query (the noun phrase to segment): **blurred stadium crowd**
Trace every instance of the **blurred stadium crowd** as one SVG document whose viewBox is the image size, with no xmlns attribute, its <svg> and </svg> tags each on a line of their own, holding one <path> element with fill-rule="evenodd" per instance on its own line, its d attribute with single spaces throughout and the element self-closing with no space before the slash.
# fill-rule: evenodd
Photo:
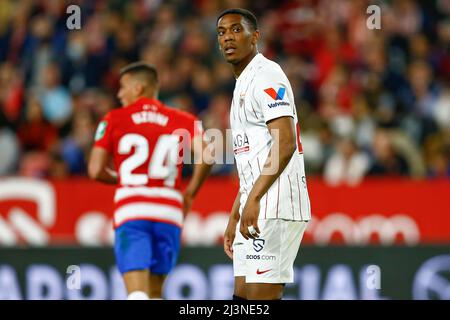
<svg viewBox="0 0 450 320">
<path fill-rule="evenodd" d="M 262 36 L 259 45 L 260 52 L 281 64 L 293 87 L 299 112 L 307 172 L 311 175 L 323 175 L 330 184 L 357 183 L 367 175 L 406 176 L 427 179 L 450 176 L 450 0 L 422 1 L 403 0 L 393 1 L 339 0 L 257 1 L 221 0 L 173 1 L 151 0 L 129 1 L 69 1 L 81 7 L 81 30 L 68 30 L 66 25 L 68 1 L 1 0 L 0 17 L 0 176 L 17 175 L 32 177 L 62 178 L 75 175 L 85 175 L 87 158 L 93 141 L 96 124 L 106 112 L 117 106 L 118 74 L 121 67 L 136 60 L 145 60 L 157 66 L 161 81 L 160 99 L 171 106 L 195 113 L 202 119 L 205 128 L 218 128 L 224 132 L 228 128 L 230 101 L 235 82 L 229 67 L 220 55 L 215 32 L 217 14 L 227 7 L 243 7 L 251 10 L 257 15 Z M 366 9 L 371 3 L 381 6 L 381 30 L 368 30 Z M 234 174 L 233 165 L 215 166 L 214 174 Z M 231 146 L 226 146 L 222 152 L 231 153 Z"/>
</svg>

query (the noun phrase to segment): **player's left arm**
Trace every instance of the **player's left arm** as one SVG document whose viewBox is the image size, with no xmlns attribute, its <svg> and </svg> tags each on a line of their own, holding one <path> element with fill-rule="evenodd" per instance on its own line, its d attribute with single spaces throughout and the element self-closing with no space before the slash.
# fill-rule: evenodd
<svg viewBox="0 0 450 320">
<path fill-rule="evenodd" d="M 108 151 L 101 147 L 94 146 L 91 153 L 88 165 L 88 174 L 90 178 L 104 183 L 111 184 L 117 184 L 117 174 L 113 170 L 108 167 L 109 155 Z"/>
<path fill-rule="evenodd" d="M 273 143 L 266 161 L 260 175 L 252 188 L 243 211 L 241 222 L 240 231 L 245 238 L 257 238 L 249 233 L 248 227 L 253 226 L 258 234 L 260 233 L 257 222 L 260 208 L 260 201 L 272 185 L 278 178 L 288 164 L 297 148 L 294 121 L 292 117 L 288 116 L 285 116 L 271 120 L 267 124 L 268 128 L 271 134 Z"/>
<path fill-rule="evenodd" d="M 289 162 L 297 147 L 296 142 L 296 135 L 294 119 L 296 115 L 294 110 L 295 106 L 291 92 L 289 81 L 280 68 L 273 67 L 269 67 L 261 71 L 262 75 L 256 79 L 253 94 L 256 103 L 265 121 L 272 138 L 272 145 L 265 163 L 260 175 L 254 184 L 251 190 L 242 213 L 241 220 L 240 231 L 245 238 L 255 238 L 255 235 L 251 235 L 248 229 L 249 226 L 253 226 L 258 234 L 260 233 L 257 221 L 258 221 L 260 206 L 260 200 L 278 178 Z"/>
</svg>

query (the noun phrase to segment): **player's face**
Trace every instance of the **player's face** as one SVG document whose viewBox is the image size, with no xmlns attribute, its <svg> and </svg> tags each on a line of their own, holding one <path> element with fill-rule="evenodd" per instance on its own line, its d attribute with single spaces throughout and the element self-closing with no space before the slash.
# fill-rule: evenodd
<svg viewBox="0 0 450 320">
<path fill-rule="evenodd" d="M 220 49 L 227 62 L 233 64 L 237 64 L 256 51 L 256 46 L 259 33 L 258 31 L 253 31 L 252 29 L 242 16 L 238 14 L 227 14 L 218 21 L 217 29 L 217 33 Z"/>
<path fill-rule="evenodd" d="M 128 105 L 136 101 L 139 97 L 139 85 L 135 79 L 129 74 L 124 74 L 120 79 L 120 88 L 117 95 L 123 107 L 124 106 Z"/>
</svg>

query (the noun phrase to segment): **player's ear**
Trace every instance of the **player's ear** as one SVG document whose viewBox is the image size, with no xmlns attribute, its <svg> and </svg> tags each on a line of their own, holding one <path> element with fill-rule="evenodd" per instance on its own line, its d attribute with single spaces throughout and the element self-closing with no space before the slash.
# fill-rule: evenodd
<svg viewBox="0 0 450 320">
<path fill-rule="evenodd" d="M 134 87 L 133 90 L 134 88 L 134 93 L 136 96 L 140 96 L 144 93 L 145 89 L 144 85 L 142 83 L 138 82 L 137 82 Z"/>
<path fill-rule="evenodd" d="M 256 45 L 259 39 L 260 35 L 260 34 L 259 30 L 255 30 L 253 33 L 252 40 L 252 44 L 255 45 Z"/>
</svg>

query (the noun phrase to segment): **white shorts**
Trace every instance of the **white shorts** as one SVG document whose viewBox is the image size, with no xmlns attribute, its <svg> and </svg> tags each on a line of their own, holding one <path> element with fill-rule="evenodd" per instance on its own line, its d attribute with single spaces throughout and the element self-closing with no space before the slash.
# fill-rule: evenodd
<svg viewBox="0 0 450 320">
<path fill-rule="evenodd" d="M 259 238 L 246 240 L 239 231 L 240 221 L 237 225 L 236 234 L 233 244 L 233 262 L 234 276 L 246 276 L 246 283 L 292 283 L 294 280 L 293 264 L 298 252 L 302 238 L 308 222 L 306 221 L 293 221 L 277 219 L 264 219 L 258 221 L 258 226 L 261 232 Z"/>
</svg>

